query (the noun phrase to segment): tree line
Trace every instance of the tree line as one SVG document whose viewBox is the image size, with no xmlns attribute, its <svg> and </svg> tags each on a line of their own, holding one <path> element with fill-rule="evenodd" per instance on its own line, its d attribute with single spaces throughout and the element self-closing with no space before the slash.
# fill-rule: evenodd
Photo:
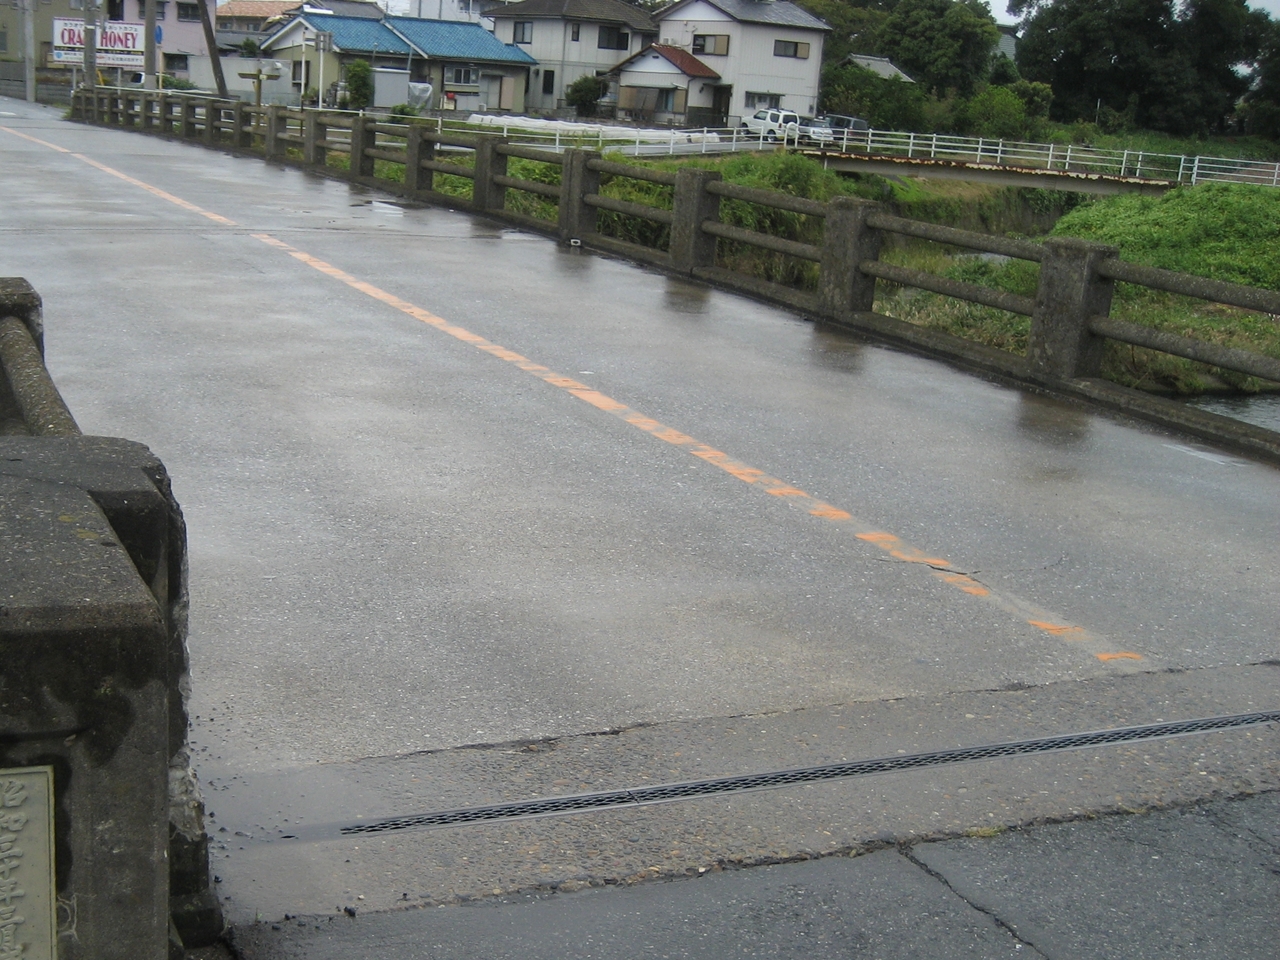
<svg viewBox="0 0 1280 960">
<path fill-rule="evenodd" d="M 935 130 L 1012 139 L 1041 135 L 1046 122 L 1093 124 L 1105 132 L 1142 128 L 1180 136 L 1238 132 L 1280 139 L 1280 23 L 1240 0 L 1009 0 L 1008 12 L 1019 18 L 1016 62 L 996 52 L 1001 33 L 985 3 L 975 0 L 795 0 L 833 26 L 824 51 L 823 106 L 828 112 L 861 115 L 875 126 Z M 845 60 L 851 52 L 886 57 L 915 80 L 915 84 L 882 78 Z"/>
</svg>

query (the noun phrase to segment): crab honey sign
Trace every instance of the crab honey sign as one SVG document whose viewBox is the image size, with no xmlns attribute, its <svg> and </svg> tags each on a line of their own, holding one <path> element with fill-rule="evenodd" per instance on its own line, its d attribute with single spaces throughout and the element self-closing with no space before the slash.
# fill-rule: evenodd
<svg viewBox="0 0 1280 960">
<path fill-rule="evenodd" d="M 144 23 L 104 22 L 98 25 L 96 62 L 98 66 L 143 68 L 145 27 Z M 80 65 L 84 58 L 84 38 L 85 26 L 83 20 L 55 18 L 53 22 L 53 45 L 51 60 L 56 63 Z"/>
<path fill-rule="evenodd" d="M 53 770 L 49 767 L 0 770 L 0 960 L 56 960 L 56 900 L 54 867 L 53 790 Z"/>
</svg>

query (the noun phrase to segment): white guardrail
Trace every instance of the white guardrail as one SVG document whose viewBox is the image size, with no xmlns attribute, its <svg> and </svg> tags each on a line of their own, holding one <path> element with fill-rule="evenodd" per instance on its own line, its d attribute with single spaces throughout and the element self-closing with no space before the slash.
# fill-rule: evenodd
<svg viewBox="0 0 1280 960">
<path fill-rule="evenodd" d="M 473 114 L 466 122 L 437 119 L 439 131 L 487 128 L 515 141 L 534 143 L 557 150 L 567 147 L 591 147 L 636 156 L 734 152 L 766 149 L 776 145 L 822 148 L 843 153 L 981 165 L 987 165 L 1165 181 L 1192 185 L 1208 181 L 1231 182 L 1280 187 L 1280 162 L 1157 153 L 1131 150 L 1107 150 L 1074 144 L 1066 145 L 877 130 L 833 131 L 830 139 L 805 140 L 794 129 L 781 131 L 780 140 L 747 131 L 745 127 L 651 130 L 606 125 Z"/>
</svg>

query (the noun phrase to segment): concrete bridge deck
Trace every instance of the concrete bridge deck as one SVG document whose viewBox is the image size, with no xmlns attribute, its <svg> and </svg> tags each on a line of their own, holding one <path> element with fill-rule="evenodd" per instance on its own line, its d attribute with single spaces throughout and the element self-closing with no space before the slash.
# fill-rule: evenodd
<svg viewBox="0 0 1280 960">
<path fill-rule="evenodd" d="M 167 463 L 190 527 L 194 739 L 218 845 L 216 869 L 232 922 L 339 915 L 502 894 L 676 877 L 899 841 L 1278 788 L 1280 760 L 1275 726 L 1122 747 L 998 760 L 598 814 L 352 836 L 339 831 L 358 822 L 496 802 L 681 781 L 1169 720 L 1279 708 L 1280 473 L 1173 435 L 965 375 L 946 366 L 830 333 L 784 311 L 445 210 L 409 208 L 344 184 L 176 143 L 63 123 L 52 111 L 0 99 L 0 274 L 26 276 L 44 297 L 48 365 L 84 431 L 143 440 Z"/>
</svg>

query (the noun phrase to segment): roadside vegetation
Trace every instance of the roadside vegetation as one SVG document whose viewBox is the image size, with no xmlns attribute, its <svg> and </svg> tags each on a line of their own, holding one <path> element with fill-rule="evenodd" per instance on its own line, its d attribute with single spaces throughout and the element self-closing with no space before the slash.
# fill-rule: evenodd
<svg viewBox="0 0 1280 960">
<path fill-rule="evenodd" d="M 836 174 L 810 158 L 778 151 L 717 157 L 626 159 L 627 164 L 669 172 L 688 164 L 717 170 L 727 182 L 823 201 L 844 195 L 879 201 L 901 216 L 994 234 L 1032 237 L 1047 235 L 1074 236 L 1117 246 L 1129 261 L 1280 291 L 1280 190 L 1216 183 L 1180 188 L 1159 197 L 1128 195 L 1090 200 L 1071 193 L 989 186 L 958 181 L 901 180 Z M 1280 357 L 1280 319 L 1119 283 L 1111 315 L 1182 335 Z M 881 281 L 876 311 L 1019 354 L 1026 352 L 1028 318 Z M 1275 385 L 1140 348 L 1109 342 L 1103 376 L 1122 384 L 1163 393 L 1192 395 L 1208 391 L 1255 392 Z M 881 253 L 886 261 L 1029 296 L 1036 292 L 1037 264 L 983 255 L 939 244 L 892 237 Z M 799 289 L 817 289 L 816 264 L 722 239 L 717 246 L 721 266 Z M 822 220 L 727 198 L 720 205 L 724 222 L 791 240 L 820 244 Z M 668 226 L 602 210 L 598 227 L 603 235 L 663 250 L 669 246 Z M 604 176 L 600 189 L 603 196 L 666 209 L 672 205 L 672 188 L 626 177 Z M 513 189 L 507 191 L 507 210 L 552 222 L 558 210 L 553 200 Z M 507 161 L 510 177 L 552 184 L 560 183 L 559 166 L 513 157 Z M 436 173 L 436 191 L 468 200 L 473 186 L 468 178 Z M 402 182 L 403 166 L 378 159 L 374 166 L 379 177 Z M 473 161 L 470 152 L 440 152 L 436 159 L 466 167 Z M 329 165 L 346 169 L 347 156 L 334 153 Z"/>
</svg>

